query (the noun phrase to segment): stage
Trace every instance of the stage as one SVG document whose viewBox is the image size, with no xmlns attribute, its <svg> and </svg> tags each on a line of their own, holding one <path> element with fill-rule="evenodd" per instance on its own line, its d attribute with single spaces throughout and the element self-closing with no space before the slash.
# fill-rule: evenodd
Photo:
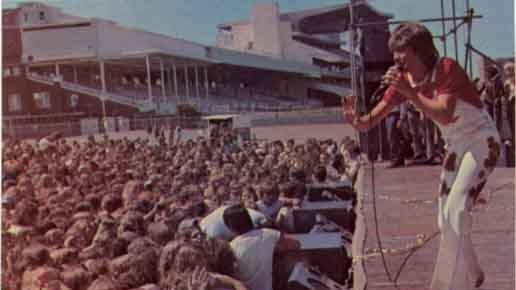
<svg viewBox="0 0 516 290">
<path fill-rule="evenodd" d="M 414 244 L 417 236 L 423 234 L 429 236 L 438 230 L 437 223 L 437 193 L 440 170 L 440 166 L 419 166 L 391 169 L 386 169 L 384 164 L 375 164 L 375 181 L 379 227 L 383 248 L 390 252 L 385 254 L 390 273 L 394 277 L 407 252 L 402 250 L 409 244 Z M 496 168 L 480 196 L 480 202 L 474 209 L 473 243 L 486 277 L 485 284 L 478 289 L 509 290 L 515 289 L 515 255 L 514 168 Z M 355 255 L 365 255 L 365 259 L 355 258 L 355 289 L 383 289 L 396 289 L 389 281 L 385 273 L 381 257 L 375 250 L 378 246 L 374 223 L 372 197 L 371 175 L 372 171 L 370 165 L 362 169 L 357 185 L 362 206 L 358 219 L 358 227 L 355 233 L 354 247 Z M 428 289 L 432 275 L 440 237 L 436 236 L 423 247 L 414 253 L 405 266 L 398 280 L 399 289 Z M 403 254 L 396 253 L 399 249 Z"/>
</svg>

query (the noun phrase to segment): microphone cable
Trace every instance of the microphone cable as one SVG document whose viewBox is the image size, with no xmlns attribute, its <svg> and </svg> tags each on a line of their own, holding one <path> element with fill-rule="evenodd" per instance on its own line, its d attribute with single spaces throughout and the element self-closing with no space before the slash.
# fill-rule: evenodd
<svg viewBox="0 0 516 290">
<path fill-rule="evenodd" d="M 399 289 L 396 280 L 393 280 L 386 261 L 384 253 L 383 246 L 380 235 L 379 230 L 379 226 L 377 212 L 376 201 L 375 178 L 375 163 L 374 158 L 371 158 L 371 185 L 373 210 L 373 214 L 375 225 L 375 232 L 377 237 L 377 241 L 378 247 L 380 252 L 384 270 L 386 274 L 389 281 L 394 285 L 396 289 Z M 388 88 L 388 84 L 383 82 L 375 91 L 372 95 L 372 99 L 376 101 L 380 94 L 384 92 L 384 90 Z M 372 119 L 370 114 L 368 120 L 370 128 L 372 127 Z M 378 134 L 382 133 L 379 130 Z M 382 154 L 379 151 L 378 154 Z"/>
</svg>

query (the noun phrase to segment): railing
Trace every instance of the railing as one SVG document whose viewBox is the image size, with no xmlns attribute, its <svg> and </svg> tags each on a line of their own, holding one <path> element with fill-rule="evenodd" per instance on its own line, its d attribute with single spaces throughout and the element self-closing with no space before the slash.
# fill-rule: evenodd
<svg viewBox="0 0 516 290">
<path fill-rule="evenodd" d="M 156 109 L 156 98 L 159 98 L 160 108 L 160 113 L 171 114 L 176 112 L 176 106 L 179 104 L 189 104 L 201 112 L 210 114 L 225 113 L 230 113 L 280 111 L 304 109 L 317 107 L 317 104 L 304 105 L 297 102 L 283 102 L 267 96 L 258 96 L 253 98 L 239 99 L 220 96 L 213 96 L 202 98 L 180 96 L 176 97 L 166 96 L 153 96 L 153 101 L 145 97 L 141 98 L 135 96 L 131 97 L 111 92 L 103 92 L 99 89 L 86 86 L 71 82 L 65 81 L 57 77 L 51 77 L 30 73 L 28 77 L 29 79 L 49 85 L 53 85 L 56 81 L 60 83 L 62 88 L 80 93 L 94 96 L 101 99 L 105 98 L 110 101 L 129 106 L 138 108 L 140 112 L 148 112 Z"/>
<path fill-rule="evenodd" d="M 255 113 L 252 122 L 253 126 L 266 126 L 288 124 L 324 123 L 340 123 L 344 121 L 340 108 L 337 107 L 333 108 L 325 108 L 310 110 L 285 111 L 275 112 Z"/>
<path fill-rule="evenodd" d="M 55 77 L 54 78 L 50 77 L 43 76 L 38 74 L 30 73 L 28 75 L 28 79 L 49 85 L 53 85 L 57 81 L 60 83 L 62 88 L 80 93 L 94 96 L 98 98 L 104 97 L 108 100 L 114 102 L 125 105 L 138 108 L 141 112 L 150 111 L 154 109 L 154 105 L 147 100 L 138 101 L 126 96 L 116 94 L 109 92 L 102 92 L 102 90 L 89 87 L 70 82 L 64 81 L 62 79 Z"/>
<path fill-rule="evenodd" d="M 81 132 L 80 123 L 77 119 L 76 121 L 71 121 L 58 123 L 36 124 L 10 124 L 8 123 L 3 125 L 3 135 L 16 139 L 39 138 L 46 136 L 54 132 L 60 132 L 64 137 L 80 135 Z"/>
</svg>

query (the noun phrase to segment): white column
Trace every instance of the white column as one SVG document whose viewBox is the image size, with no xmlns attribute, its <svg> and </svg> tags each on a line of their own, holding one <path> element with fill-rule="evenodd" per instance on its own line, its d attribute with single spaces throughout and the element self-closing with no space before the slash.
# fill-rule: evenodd
<svg viewBox="0 0 516 290">
<path fill-rule="evenodd" d="M 149 100 L 152 100 L 152 94 L 151 79 L 150 62 L 149 55 L 147 55 L 145 56 L 146 64 L 147 82 L 148 92 L 148 96 Z"/>
<path fill-rule="evenodd" d="M 55 65 L 55 71 L 56 77 L 59 77 L 60 73 L 60 70 L 59 65 L 57 62 Z"/>
<path fill-rule="evenodd" d="M 209 97 L 209 87 L 208 72 L 207 67 L 204 67 L 204 75 L 205 79 L 204 86 L 205 84 L 206 97 Z"/>
<path fill-rule="evenodd" d="M 173 65 L 173 74 L 174 86 L 174 90 L 176 98 L 179 96 L 178 91 L 178 86 L 177 73 L 177 69 L 175 63 Z"/>
<path fill-rule="evenodd" d="M 104 121 L 103 124 L 106 125 L 106 119 L 105 121 L 106 115 L 106 96 L 107 90 L 105 76 L 105 69 L 104 62 L 102 59 L 99 61 L 100 69 L 101 91 L 102 108 Z"/>
<path fill-rule="evenodd" d="M 186 63 L 184 67 L 185 73 L 185 77 L 186 93 L 186 98 L 188 99 L 190 97 L 189 90 L 189 85 L 188 81 L 189 83 L 188 76 L 188 69 Z"/>
<path fill-rule="evenodd" d="M 198 73 L 198 69 L 197 65 L 194 66 L 195 74 L 195 81 L 196 93 L 196 97 L 200 98 L 199 80 Z"/>
<path fill-rule="evenodd" d="M 160 76 L 161 80 L 162 96 L 164 96 L 166 95 L 165 84 L 164 70 L 164 66 L 162 58 L 160 58 Z"/>
<path fill-rule="evenodd" d="M 169 69 L 167 69 L 167 73 L 168 89 L 169 87 L 168 91 L 169 91 L 167 95 L 167 96 L 171 97 L 172 95 L 172 89 L 171 74 L 171 70 Z"/>
</svg>

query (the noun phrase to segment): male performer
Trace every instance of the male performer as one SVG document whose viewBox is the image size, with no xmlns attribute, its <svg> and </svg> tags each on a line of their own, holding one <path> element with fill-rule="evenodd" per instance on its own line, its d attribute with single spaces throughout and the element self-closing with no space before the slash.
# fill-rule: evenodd
<svg viewBox="0 0 516 290">
<path fill-rule="evenodd" d="M 389 40 L 389 47 L 393 53 L 396 66 L 389 69 L 385 77 L 390 86 L 379 103 L 366 115 L 360 117 L 356 115 L 352 102 L 346 102 L 343 109 L 345 116 L 356 129 L 364 132 L 377 125 L 395 106 L 407 101 L 439 125 L 445 141 L 447 152 L 443 165 L 438 206 L 438 224 L 441 231 L 441 238 L 439 251 L 430 289 L 441 290 L 447 289 L 460 290 L 470 289 L 474 285 L 479 288 L 485 278 L 474 251 L 471 239 L 472 222 L 471 209 L 489 175 L 493 171 L 500 153 L 500 139 L 495 124 L 483 106 L 479 96 L 464 70 L 451 58 L 440 58 L 434 45 L 432 35 L 426 27 L 418 23 L 408 22 L 399 25 L 393 32 Z"/>
</svg>

